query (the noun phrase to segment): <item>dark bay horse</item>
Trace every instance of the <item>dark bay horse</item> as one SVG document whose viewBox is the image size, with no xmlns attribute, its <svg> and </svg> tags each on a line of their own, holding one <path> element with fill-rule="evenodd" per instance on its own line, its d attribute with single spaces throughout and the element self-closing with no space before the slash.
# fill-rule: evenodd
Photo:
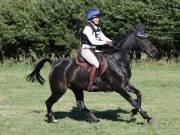
<svg viewBox="0 0 180 135">
<path fill-rule="evenodd" d="M 107 69 L 104 74 L 97 79 L 97 84 L 98 88 L 93 92 L 104 91 L 115 91 L 123 97 L 135 108 L 131 111 L 133 116 L 139 112 L 143 118 L 147 120 L 148 123 L 153 123 L 154 119 L 148 115 L 148 113 L 144 111 L 141 107 L 141 92 L 132 85 L 129 81 L 131 77 L 131 64 L 132 58 L 134 51 L 141 51 L 146 53 L 153 57 L 157 57 L 159 53 L 155 46 L 148 40 L 147 36 L 144 32 L 144 28 L 142 24 L 141 25 L 137 25 L 135 29 L 131 32 L 126 35 L 123 39 L 119 41 L 111 48 L 107 48 L 107 52 L 104 55 L 107 61 L 108 65 Z M 86 90 L 88 83 L 88 72 L 81 67 L 75 63 L 75 59 L 68 59 L 66 58 L 59 61 L 54 62 L 48 58 L 44 58 L 35 67 L 32 73 L 27 76 L 28 80 L 33 82 L 36 80 L 43 85 L 44 79 L 40 76 L 40 71 L 44 64 L 44 63 L 49 62 L 52 66 L 49 76 L 49 81 L 52 94 L 46 101 L 47 111 L 47 117 L 49 122 L 57 122 L 54 116 L 52 109 L 53 104 L 57 102 L 65 93 L 68 88 L 72 90 L 75 96 L 76 100 L 77 106 L 80 110 L 84 112 L 88 119 L 93 122 L 97 122 L 100 120 L 85 106 L 84 99 L 84 95 L 83 91 Z M 135 93 L 138 99 L 133 99 L 130 93 Z"/>
</svg>

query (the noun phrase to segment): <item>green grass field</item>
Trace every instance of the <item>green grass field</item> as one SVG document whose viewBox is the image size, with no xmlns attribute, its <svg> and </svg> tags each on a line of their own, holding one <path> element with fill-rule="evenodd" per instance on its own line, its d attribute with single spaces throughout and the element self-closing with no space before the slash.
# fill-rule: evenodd
<svg viewBox="0 0 180 135">
<path fill-rule="evenodd" d="M 0 65 L 0 135 L 102 135 L 168 135 L 178 135 L 180 132 L 180 64 L 168 64 L 164 63 L 160 64 L 152 63 L 144 63 L 138 64 L 134 63 L 133 65 L 132 78 L 131 83 L 141 90 L 142 94 L 142 106 L 156 121 L 156 125 L 148 125 L 144 119 L 139 115 L 136 116 L 136 123 L 131 123 L 127 122 L 132 118 L 129 113 L 132 108 L 121 96 L 116 93 L 91 93 L 85 92 L 85 96 L 86 106 L 93 111 L 100 119 L 100 123 L 89 123 L 84 120 L 85 118 L 80 112 L 75 109 L 76 105 L 74 96 L 70 90 L 67 90 L 66 94 L 54 105 L 53 109 L 56 114 L 59 123 L 53 124 L 49 124 L 44 121 L 46 112 L 44 101 L 50 96 L 50 93 L 48 81 L 42 86 L 36 83 L 32 83 L 26 82 L 26 75 L 30 73 L 33 68 L 31 65 L 19 64 L 8 64 Z M 43 77 L 47 80 L 50 67 L 46 65 L 42 72 Z"/>
</svg>

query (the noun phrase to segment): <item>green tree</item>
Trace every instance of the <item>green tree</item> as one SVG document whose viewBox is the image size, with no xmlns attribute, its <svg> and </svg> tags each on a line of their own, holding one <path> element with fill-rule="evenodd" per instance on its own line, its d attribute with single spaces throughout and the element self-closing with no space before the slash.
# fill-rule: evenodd
<svg viewBox="0 0 180 135">
<path fill-rule="evenodd" d="M 100 9 L 102 13 L 101 21 L 103 30 L 107 35 L 113 39 L 116 39 L 119 35 L 123 34 L 134 27 L 138 22 L 145 22 L 145 28 L 154 44 L 161 50 L 164 55 L 171 56 L 178 56 L 180 52 L 179 42 L 180 24 L 180 0 L 161 0 L 157 1 L 153 0 L 15 0 L 1 0 L 0 3 L 0 53 L 0 59 L 7 58 L 13 58 L 17 60 L 21 57 L 33 58 L 50 57 L 54 56 L 57 57 L 67 57 L 71 55 L 72 50 L 77 50 L 80 46 L 80 32 L 84 22 L 85 22 L 84 13 L 87 10 L 92 7 L 96 7 Z"/>
</svg>

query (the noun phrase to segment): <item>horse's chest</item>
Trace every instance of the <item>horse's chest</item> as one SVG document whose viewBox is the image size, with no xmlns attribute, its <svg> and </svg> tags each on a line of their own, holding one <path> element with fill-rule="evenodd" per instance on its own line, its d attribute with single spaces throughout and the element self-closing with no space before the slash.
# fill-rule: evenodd
<svg viewBox="0 0 180 135">
<path fill-rule="evenodd" d="M 119 67 L 118 70 L 114 70 L 112 74 L 114 79 L 121 82 L 126 83 L 130 80 L 131 76 L 131 71 L 129 67 Z"/>
</svg>

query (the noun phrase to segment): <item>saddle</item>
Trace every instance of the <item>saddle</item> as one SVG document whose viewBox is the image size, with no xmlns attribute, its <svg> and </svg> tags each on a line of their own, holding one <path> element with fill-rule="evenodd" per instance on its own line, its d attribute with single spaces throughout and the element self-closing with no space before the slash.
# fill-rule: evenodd
<svg viewBox="0 0 180 135">
<path fill-rule="evenodd" d="M 103 55 L 96 53 L 94 53 L 100 64 L 99 68 L 97 70 L 97 75 L 100 76 L 107 70 L 108 64 L 106 59 Z M 75 63 L 81 67 L 89 72 L 92 66 L 91 64 L 90 64 L 82 57 L 80 52 L 78 52 L 78 54 L 76 58 L 75 59 Z"/>
</svg>

